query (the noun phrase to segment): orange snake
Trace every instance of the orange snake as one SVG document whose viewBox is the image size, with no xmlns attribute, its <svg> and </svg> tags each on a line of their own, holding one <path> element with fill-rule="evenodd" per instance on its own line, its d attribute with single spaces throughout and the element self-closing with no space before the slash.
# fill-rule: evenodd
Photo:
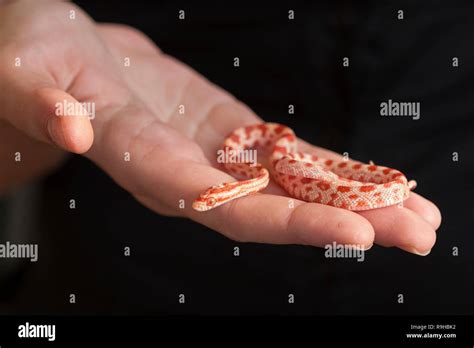
<svg viewBox="0 0 474 348">
<path fill-rule="evenodd" d="M 397 170 L 372 164 L 365 164 L 350 160 L 335 160 L 322 158 L 315 155 L 297 152 L 297 142 L 293 130 L 284 125 L 273 123 L 265 123 L 236 129 L 226 138 L 222 147 L 222 151 L 241 153 L 256 148 L 271 150 L 268 170 L 260 163 L 242 163 L 228 162 L 224 163 L 225 169 L 232 175 L 245 177 L 249 179 L 210 187 L 193 201 L 193 208 L 198 211 L 207 211 L 230 201 L 265 189 L 269 183 L 270 176 L 292 197 L 309 202 L 313 202 L 356 211 L 379 208 L 401 203 L 408 198 L 410 191 L 417 187 L 414 180 L 408 181 L 404 174 Z"/>
</svg>

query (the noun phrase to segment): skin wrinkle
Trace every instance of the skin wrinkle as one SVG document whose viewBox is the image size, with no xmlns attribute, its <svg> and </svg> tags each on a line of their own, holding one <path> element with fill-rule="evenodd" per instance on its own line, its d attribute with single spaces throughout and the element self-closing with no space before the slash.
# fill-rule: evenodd
<svg viewBox="0 0 474 348">
<path fill-rule="evenodd" d="M 286 231 L 288 234 L 291 229 L 298 231 L 295 235 L 297 239 L 297 243 L 300 243 L 304 245 L 313 245 L 314 243 L 315 242 L 311 243 L 311 241 L 307 238 L 308 232 L 305 233 L 297 230 L 292 226 L 296 224 L 295 222 L 299 216 L 298 216 L 301 212 L 302 209 L 307 208 L 305 203 L 301 201 L 298 201 L 299 205 L 292 209 L 290 215 L 289 213 L 288 223 L 286 226 Z M 319 216 L 313 216 L 314 220 L 319 220 Z M 307 204 L 311 204 L 313 203 L 309 203 Z"/>
<path fill-rule="evenodd" d="M 169 111 L 168 116 L 165 120 L 167 123 L 171 123 L 175 118 L 173 118 L 173 116 L 181 104 L 186 94 L 185 93 L 195 78 L 194 76 L 190 76 L 186 81 L 184 85 L 179 92 L 179 97 L 177 101 Z"/>
<path fill-rule="evenodd" d="M 174 160 L 167 156 L 159 156 L 162 158 L 162 162 L 160 164 L 156 164 L 164 168 L 176 168 L 178 172 L 181 172 L 181 166 L 185 167 L 189 167 L 188 159 L 182 159 Z M 157 151 L 164 151 L 160 144 L 157 144 L 141 158 L 138 167 L 146 167 L 142 163 L 146 161 L 148 157 L 150 157 Z M 136 191 L 131 192 L 134 194 L 136 193 L 143 196 L 148 196 L 150 190 L 148 186 L 146 186 L 141 189 L 137 187 Z M 171 208 L 172 207 L 171 202 L 175 203 L 172 201 L 168 204 L 165 202 L 161 203 Z M 195 162 L 193 163 L 197 164 L 202 165 L 206 165 L 209 163 Z M 188 194 L 190 200 L 192 200 L 191 194 Z M 202 157 L 202 160 L 208 160 L 204 157 Z M 176 210 L 176 206 L 174 205 L 174 209 Z M 180 213 L 180 214 L 181 217 L 184 214 Z M 159 197 L 159 195 L 156 196 Z"/>
<path fill-rule="evenodd" d="M 296 211 L 304 204 L 304 202 L 294 199 L 293 198 L 294 203 L 297 204 L 293 209 L 288 209 L 288 214 L 286 214 L 284 223 L 285 229 L 284 233 L 287 235 L 291 234 L 290 233 L 290 227 L 293 223 L 294 216 Z M 301 244 L 304 245 L 310 245 L 304 237 L 302 233 L 295 233 L 295 243 Z"/>
<path fill-rule="evenodd" d="M 373 245 L 375 237 L 375 233 L 371 227 L 370 223 L 362 216 L 358 215 L 368 223 L 370 227 L 369 229 L 355 229 L 355 232 L 352 237 L 352 241 L 348 244 L 360 244 L 364 245 L 366 249 L 370 249 Z M 338 230 L 348 230 L 352 229 L 352 226 L 348 225 L 345 219 L 341 219 L 337 222 L 336 226 Z M 371 231 L 369 239 L 368 237 L 369 233 L 366 231 Z"/>
<path fill-rule="evenodd" d="M 218 223 L 218 230 L 225 231 L 225 235 L 229 238 L 235 241 L 243 243 L 251 242 L 253 239 L 248 239 L 245 235 L 246 230 L 237 229 L 235 234 L 232 227 L 226 222 L 233 221 L 232 217 L 236 215 L 235 211 L 236 205 L 241 204 L 242 200 L 234 200 L 228 203 L 232 204 L 225 204 L 225 212 L 223 213 L 224 217 L 223 219 L 217 219 L 213 220 Z"/>
<path fill-rule="evenodd" d="M 150 199 L 157 201 L 162 205 L 167 208 L 172 209 L 176 212 L 176 204 L 171 204 L 179 201 L 166 200 L 166 198 L 163 202 L 161 195 L 155 193 L 150 191 L 150 187 L 147 185 L 144 187 L 137 187 L 136 191 L 132 191 L 133 195 L 137 194 L 146 197 L 150 196 Z M 170 160 L 163 163 L 160 165 L 165 166 L 172 167 L 171 164 L 185 162 L 182 160 Z M 156 145 L 149 153 L 141 159 L 141 162 L 145 161 L 148 156 L 151 156 L 152 153 L 158 149 Z M 182 213 L 179 213 L 179 217 L 183 215 Z"/>
<path fill-rule="evenodd" d="M 106 24 L 102 24 L 102 30 L 98 31 L 104 39 L 108 39 L 109 36 L 108 31 L 117 27 L 127 35 L 131 35 L 136 38 L 143 36 L 138 40 L 143 41 L 139 44 L 141 49 L 148 57 L 153 59 L 158 62 L 163 59 L 164 54 L 155 46 L 151 48 L 151 44 L 141 32 L 125 25 Z M 141 101 L 147 105 L 149 109 L 155 111 L 155 114 L 161 115 L 165 115 L 167 114 L 160 104 L 154 103 L 149 99 L 145 99 Z M 115 60 L 117 68 L 122 68 L 122 64 L 123 54 L 115 48 L 112 49 L 106 45 L 106 49 Z M 132 89 L 135 93 L 139 92 L 134 87 L 136 83 L 140 83 L 140 81 L 136 81 L 132 75 L 125 75 L 124 84 L 128 87 Z M 115 41 L 119 41 L 122 46 L 123 44 L 121 37 L 111 36 L 111 39 Z M 168 121 L 170 117 L 172 113 L 168 112 L 170 116 L 166 117 L 161 121 Z"/>
<path fill-rule="evenodd" d="M 64 87 L 61 87 L 61 85 L 58 80 L 56 80 L 56 84 L 58 88 L 64 90 L 68 93 L 74 96 L 72 93 L 76 86 L 78 78 L 83 75 L 84 68 L 83 64 L 79 64 L 79 67 L 77 68 L 77 72 L 73 75 L 69 82 Z"/>
<path fill-rule="evenodd" d="M 160 120 L 165 123 L 168 123 L 172 117 L 173 113 L 176 109 L 176 108 L 167 111 L 163 104 L 163 103 L 158 102 L 154 99 L 145 98 L 141 101 L 147 105 L 150 110 L 156 115 L 157 115 Z M 133 85 L 135 84 L 133 83 L 140 84 L 140 81 L 133 80 L 131 84 L 133 86 L 129 87 L 132 88 L 137 95 L 141 91 Z M 158 63 L 161 57 L 155 57 Z M 130 79 L 134 79 L 134 77 L 130 77 Z"/>
<path fill-rule="evenodd" d="M 204 119 L 200 120 L 198 124 L 193 133 L 194 133 L 191 138 L 192 139 L 197 141 L 199 138 L 199 136 L 204 129 L 204 126 L 209 126 L 208 128 L 216 135 L 220 138 L 221 135 L 216 131 L 214 127 L 212 127 L 212 122 L 210 122 L 210 116 L 212 115 L 213 111 L 217 109 L 222 106 L 224 106 L 228 104 L 232 105 L 232 100 L 226 100 L 228 101 L 217 102 L 211 107 L 205 115 Z M 223 140 L 219 140 L 220 142 Z"/>
<path fill-rule="evenodd" d="M 426 222 L 427 222 L 431 225 L 436 229 L 440 228 L 441 222 L 441 215 L 436 213 L 438 209 L 435 204 L 431 202 L 420 196 L 414 192 L 409 195 L 416 195 L 419 199 L 423 199 L 426 206 L 420 206 L 422 207 L 416 206 L 412 207 L 411 200 L 409 204 L 405 204 L 406 209 L 411 210 L 416 212 L 420 212 L 420 216 L 422 216 Z"/>
<path fill-rule="evenodd" d="M 107 134 L 107 130 L 110 126 L 110 122 L 115 114 L 124 114 L 123 109 L 135 107 L 131 105 L 132 95 L 129 91 L 125 95 L 125 99 L 120 103 L 109 101 L 102 105 L 95 115 L 95 119 L 91 121 L 92 126 L 96 120 L 100 119 L 99 123 L 101 124 L 100 131 L 103 134 Z M 84 72 L 84 67 L 83 64 L 66 92 L 70 93 L 75 99 L 76 97 L 73 93 L 79 80 Z M 92 101 L 100 99 L 97 94 L 92 94 L 87 97 L 81 99 L 84 101 Z M 94 133 L 98 132 L 97 127 L 93 127 Z M 108 138 L 106 137 L 95 137 L 95 139 L 100 138 Z M 125 90 L 129 90 L 126 87 Z M 94 148 L 94 143 L 92 147 Z"/>
<path fill-rule="evenodd" d="M 151 210 L 157 212 L 162 215 L 170 217 L 183 217 L 183 215 L 178 213 L 175 208 L 176 207 L 171 208 L 162 203 L 157 201 L 155 198 L 142 195 L 134 193 L 133 195 L 138 202 L 139 202 Z"/>
<path fill-rule="evenodd" d="M 133 135 L 129 141 L 127 148 L 131 153 L 135 144 L 139 141 L 141 136 L 142 136 L 143 132 L 156 123 L 160 121 L 159 120 L 151 116 L 148 117 L 152 120 L 151 121 L 146 123 L 145 124 L 144 120 L 138 132 Z M 151 151 L 145 153 L 142 157 L 138 159 L 138 165 L 140 166 L 143 160 Z M 156 147 L 152 147 L 153 150 Z"/>
<path fill-rule="evenodd" d="M 395 239 L 390 236 L 395 232 L 396 232 L 394 228 L 397 222 L 399 222 L 399 220 L 395 214 L 386 214 L 389 215 L 389 218 L 385 217 L 385 222 L 389 222 L 389 226 L 388 230 L 390 231 L 388 240 L 393 240 Z M 377 241 L 377 243 L 383 246 L 388 247 L 392 247 L 394 246 L 393 243 L 382 243 L 379 241 Z M 406 208 L 401 208 L 404 209 Z"/>
<path fill-rule="evenodd" d="M 55 82 L 55 86 L 60 89 L 69 93 L 70 90 L 76 79 L 81 73 L 84 67 L 82 63 L 77 59 L 76 52 L 74 52 L 74 47 L 71 47 L 64 52 L 63 64 L 59 67 L 55 64 L 48 64 L 48 69 L 44 72 L 50 73 Z M 64 64 L 67 64 L 68 69 L 64 69 Z M 58 77 L 61 75 L 62 79 Z M 47 63 L 51 63 L 48 60 Z M 59 72 L 56 70 L 60 69 Z"/>
<path fill-rule="evenodd" d="M 110 121 L 114 118 L 111 116 L 107 117 L 107 115 L 113 115 L 121 113 L 121 111 L 127 107 L 130 102 L 130 98 L 122 105 L 116 104 L 111 102 L 102 107 L 101 110 L 96 113 L 94 120 L 90 120 L 93 127 L 94 135 L 94 142 L 90 149 L 86 152 L 85 156 L 91 158 L 89 156 L 103 148 L 108 137 L 104 136 L 104 134 L 110 134 L 110 130 L 114 124 Z M 100 124 L 100 133 L 96 126 L 95 128 L 94 125 L 97 119 Z"/>
<path fill-rule="evenodd" d="M 196 126 L 189 131 L 189 138 L 195 140 L 197 134 L 204 123 L 208 122 L 209 117 L 214 110 L 223 104 L 230 103 L 235 100 L 232 95 L 225 92 L 219 91 L 218 96 L 224 98 L 221 100 L 216 100 L 211 105 L 208 110 L 203 110 L 204 117 L 197 122 Z M 173 121 L 178 117 L 180 117 L 173 112 L 184 102 L 184 96 L 189 94 L 188 90 L 194 82 L 199 83 L 206 83 L 211 84 L 213 88 L 215 86 L 203 77 L 199 75 L 192 75 L 186 82 L 183 89 L 181 90 L 180 97 L 177 103 L 173 109 L 169 118 L 166 119 L 169 121 Z M 173 114 L 174 114 L 176 118 L 172 118 Z"/>
<path fill-rule="evenodd" d="M 405 210 L 403 213 L 403 218 L 400 218 L 396 219 L 397 223 L 404 229 L 404 226 L 407 225 L 407 222 L 405 218 L 405 212 L 406 214 Z M 400 243 L 401 246 L 409 250 L 409 249 L 413 249 L 413 247 L 402 242 L 403 243 Z M 391 226 L 395 226 L 395 216 L 394 215 L 391 219 L 391 221 L 392 219 Z M 396 232 L 394 228 L 392 228 L 392 233 L 395 232 Z M 403 241 L 406 241 L 406 239 L 404 236 Z M 397 239 L 401 242 L 401 238 Z M 404 209 L 406 208 L 401 208 Z M 396 239 L 395 237 L 394 240 Z M 392 246 L 394 245 L 389 245 Z"/>
<path fill-rule="evenodd" d="M 411 227 L 411 224 L 409 224 L 408 219 L 411 216 L 416 216 L 416 213 L 408 209 L 407 208 L 404 212 L 406 221 L 403 223 Z M 417 250 L 409 245 L 405 245 L 406 250 L 416 250 L 417 253 L 422 253 L 428 249 L 422 250 Z M 432 240 L 428 243 L 426 244 L 434 245 L 436 241 L 437 236 L 436 233 L 432 235 Z M 425 225 L 429 225 L 429 224 L 426 220 L 422 219 L 420 222 Z M 412 240 L 416 239 L 420 236 L 416 234 L 411 238 L 408 240 Z M 415 244 L 419 244 L 417 243 L 412 243 L 412 245 Z M 426 238 L 426 237 L 427 236 L 423 237 Z"/>
<path fill-rule="evenodd" d="M 142 183 L 137 183 L 134 187 L 130 189 L 130 193 L 135 196 L 136 195 L 147 197 L 150 195 L 150 189 L 147 184 L 144 186 L 140 184 Z M 153 147 L 151 151 L 149 151 L 146 155 L 141 158 L 139 162 L 139 166 L 141 166 L 141 163 L 151 154 L 156 150 L 156 147 Z"/>
<path fill-rule="evenodd" d="M 140 30 L 134 27 L 125 24 L 117 23 L 98 23 L 97 25 L 99 29 L 98 33 L 105 38 L 103 39 L 108 39 L 109 30 L 116 31 L 120 30 L 122 32 L 123 36 L 112 36 L 113 39 L 122 46 L 130 46 L 130 42 L 133 42 L 135 48 L 139 47 L 142 51 L 142 53 L 147 53 L 153 54 L 154 57 L 157 53 L 160 57 L 164 54 L 160 48 Z M 130 36 L 137 41 L 125 39 L 124 36 Z M 103 35 L 105 31 L 106 35 Z"/>
<path fill-rule="evenodd" d="M 220 107 L 226 107 L 227 104 L 231 107 L 237 107 L 235 108 L 243 107 L 246 111 L 251 113 L 251 120 L 244 120 L 243 118 L 246 114 L 245 112 L 237 113 L 242 120 L 241 125 L 249 125 L 258 122 L 263 121 L 255 115 L 252 112 L 247 106 L 238 100 L 234 98 L 231 94 L 226 94 L 230 99 L 227 101 L 218 103 L 212 107 L 210 109 L 205 119 L 201 121 L 200 126 L 199 124 L 198 129 L 193 138 L 197 143 L 201 145 L 199 139 L 205 138 L 203 133 L 203 137 L 200 137 L 200 129 L 202 128 L 201 123 L 208 122 L 210 127 L 214 133 L 218 136 L 218 146 L 217 144 L 216 149 L 220 148 L 219 144 L 223 141 L 224 137 L 233 130 L 233 128 L 224 133 L 216 131 L 210 118 L 214 111 Z M 217 164 L 217 158 L 215 158 L 215 152 L 213 151 L 208 153 L 212 154 L 210 160 L 213 163 Z"/>
<path fill-rule="evenodd" d="M 140 138 L 143 132 L 143 131 L 147 129 L 154 124 L 159 122 L 159 120 L 152 117 L 149 118 L 153 119 L 148 123 L 147 124 L 143 124 L 139 131 L 133 136 L 131 138 L 128 145 L 127 149 L 133 153 L 132 151 L 133 145 L 142 140 Z M 149 155 L 151 155 L 156 149 L 158 145 L 154 145 L 151 149 L 141 156 L 141 158 L 138 158 L 138 167 L 143 167 L 143 163 Z M 142 189 L 141 191 L 138 184 L 134 186 L 134 189 L 130 189 L 131 193 L 134 194 L 138 192 L 142 192 Z M 157 166 L 161 166 L 165 164 L 163 162 L 161 163 L 157 163 Z M 146 192 L 147 188 L 145 187 L 143 191 L 144 192 Z"/>
<path fill-rule="evenodd" d="M 50 142 L 54 144 L 55 143 L 48 131 L 48 125 L 49 115 L 55 111 L 54 108 L 50 110 L 50 108 L 47 109 L 43 115 L 39 115 L 39 117 L 42 121 L 42 126 L 41 128 L 42 132 L 46 138 L 50 140 Z M 40 98 L 40 94 L 39 91 L 46 88 L 51 88 L 51 86 L 50 86 L 45 83 L 46 84 L 41 84 L 35 87 L 32 91 L 33 98 L 38 99 Z M 61 132 L 61 136 L 64 144 L 64 136 L 63 132 Z M 43 102 L 43 107 L 46 106 Z M 18 129 L 21 131 L 23 130 Z"/>
<path fill-rule="evenodd" d="M 147 113 L 143 112 L 144 108 L 140 106 L 128 103 L 117 110 L 114 113 L 110 113 L 110 115 L 118 115 L 122 119 L 129 117 L 129 115 L 133 113 L 147 115 Z M 101 124 L 102 122 L 101 129 L 102 135 L 107 134 L 111 134 L 113 130 L 110 130 L 111 126 L 117 126 L 109 121 L 113 120 L 117 123 L 117 119 L 114 120 L 114 117 L 110 116 L 106 121 L 102 119 Z M 143 126 L 138 130 L 131 136 L 125 149 L 130 149 L 131 144 L 136 136 L 143 131 L 144 127 Z M 154 119 L 151 115 L 149 116 L 144 116 L 153 120 Z M 103 138 L 109 138 L 104 136 L 103 136 Z"/>
</svg>

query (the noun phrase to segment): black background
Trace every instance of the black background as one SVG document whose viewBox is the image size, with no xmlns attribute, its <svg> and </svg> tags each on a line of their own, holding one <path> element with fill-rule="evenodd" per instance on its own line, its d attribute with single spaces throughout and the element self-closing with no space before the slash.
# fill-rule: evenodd
<svg viewBox="0 0 474 348">
<path fill-rule="evenodd" d="M 443 220 L 436 245 L 428 257 L 418 257 L 394 248 L 373 247 L 366 255 L 366 261 L 325 259 L 323 249 L 299 246 L 280 246 L 237 243 L 189 220 L 162 217 L 144 208 L 89 161 L 79 156 L 73 157 L 59 170 L 44 181 L 40 206 L 41 262 L 26 265 L 2 300 L 15 313 L 126 314 L 474 314 L 473 289 L 473 132 L 473 63 L 474 3 L 467 1 L 346 1 L 293 2 L 285 4 L 246 2 L 135 1 L 75 1 L 97 21 L 125 23 L 138 28 L 150 36 L 163 51 L 183 61 L 246 103 L 265 120 L 286 123 L 303 139 L 339 152 L 348 151 L 352 158 L 404 169 L 405 174 L 420 183 L 416 191 L 436 203 L 441 209 Z M 379 117 L 380 103 L 388 99 L 421 102 L 421 119 Z M 66 203 L 72 196 L 77 200 L 77 210 L 70 210 Z M 350 68 L 342 68 L 343 56 L 350 56 Z M 186 294 L 186 305 L 178 304 L 178 293 Z M 124 246 L 131 246 L 131 257 L 122 256 Z M 460 66 L 454 69 L 451 64 L 453 56 L 459 57 Z M 178 20 L 179 9 L 186 10 L 186 21 Z M 405 20 L 397 20 L 397 9 L 404 9 Z M 233 246 L 240 246 L 241 257 L 233 257 Z M 295 20 L 288 21 L 288 9 L 295 9 Z M 235 56 L 240 57 L 240 68 L 235 69 L 232 64 Z M 288 104 L 295 104 L 295 115 L 288 115 Z M 70 293 L 76 294 L 77 304 L 68 303 Z M 295 304 L 288 304 L 288 293 L 295 294 Z M 404 293 L 405 304 L 397 304 L 397 296 Z M 453 151 L 459 152 L 459 162 L 452 162 Z M 459 257 L 452 256 L 453 246 L 459 247 Z"/>
</svg>

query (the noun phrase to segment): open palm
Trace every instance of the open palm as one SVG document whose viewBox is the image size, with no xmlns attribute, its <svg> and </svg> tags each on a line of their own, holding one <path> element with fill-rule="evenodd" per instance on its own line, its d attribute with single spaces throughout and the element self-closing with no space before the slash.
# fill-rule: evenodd
<svg viewBox="0 0 474 348">
<path fill-rule="evenodd" d="M 216 152 L 226 135 L 236 128 L 261 121 L 250 109 L 188 67 L 159 51 L 157 47 L 142 34 L 131 28 L 108 24 L 97 25 L 72 4 L 50 3 L 45 11 L 56 20 L 43 32 L 37 29 L 34 52 L 26 39 L 22 45 L 9 48 L 7 58 L 35 53 L 36 64 L 33 84 L 17 86 L 17 90 L 39 102 L 33 104 L 49 111 L 49 118 L 54 120 L 48 131 L 44 129 L 45 121 L 34 121 L 36 126 L 31 126 L 33 111 L 15 119 L 8 111 L 6 120 L 29 136 L 74 152 L 83 152 L 143 204 L 161 214 L 189 217 L 233 239 L 241 241 L 322 246 L 333 242 L 360 245 L 369 248 L 374 242 L 384 246 L 396 246 L 410 252 L 426 254 L 434 244 L 440 221 L 439 210 L 430 202 L 413 192 L 403 207 L 389 207 L 358 213 L 323 205 L 293 200 L 294 204 L 289 204 L 289 196 L 273 183 L 261 194 L 242 198 L 205 213 L 196 212 L 191 207 L 192 200 L 204 189 L 212 185 L 236 180 L 220 169 L 215 160 Z M 54 104 L 64 98 L 84 102 L 95 102 L 97 115 L 91 122 L 85 117 L 58 117 L 51 114 Z M 300 141 L 300 150 L 307 152 L 313 152 L 322 157 L 335 158 L 340 155 Z M 36 17 L 23 19 L 38 26 L 44 25 Z M 67 17 L 71 8 L 76 10 L 76 19 L 72 21 Z M 32 79 L 30 70 L 24 69 L 25 79 Z M 42 44 L 49 48 L 42 51 Z"/>
</svg>

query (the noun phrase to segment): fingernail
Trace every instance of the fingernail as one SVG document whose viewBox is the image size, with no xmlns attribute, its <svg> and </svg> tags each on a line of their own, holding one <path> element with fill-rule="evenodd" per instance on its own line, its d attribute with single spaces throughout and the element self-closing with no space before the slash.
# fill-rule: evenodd
<svg viewBox="0 0 474 348">
<path fill-rule="evenodd" d="M 413 253 L 418 255 L 421 256 L 427 256 L 429 253 L 430 255 L 431 249 L 427 250 L 429 251 L 423 252 L 419 252 L 418 250 L 414 249 L 412 249 L 412 251 Z"/>
<path fill-rule="evenodd" d="M 353 249 L 357 250 L 366 251 L 372 248 L 373 246 L 373 244 L 372 244 L 368 246 L 364 246 L 362 247 L 358 245 L 352 245 Z"/>
</svg>

